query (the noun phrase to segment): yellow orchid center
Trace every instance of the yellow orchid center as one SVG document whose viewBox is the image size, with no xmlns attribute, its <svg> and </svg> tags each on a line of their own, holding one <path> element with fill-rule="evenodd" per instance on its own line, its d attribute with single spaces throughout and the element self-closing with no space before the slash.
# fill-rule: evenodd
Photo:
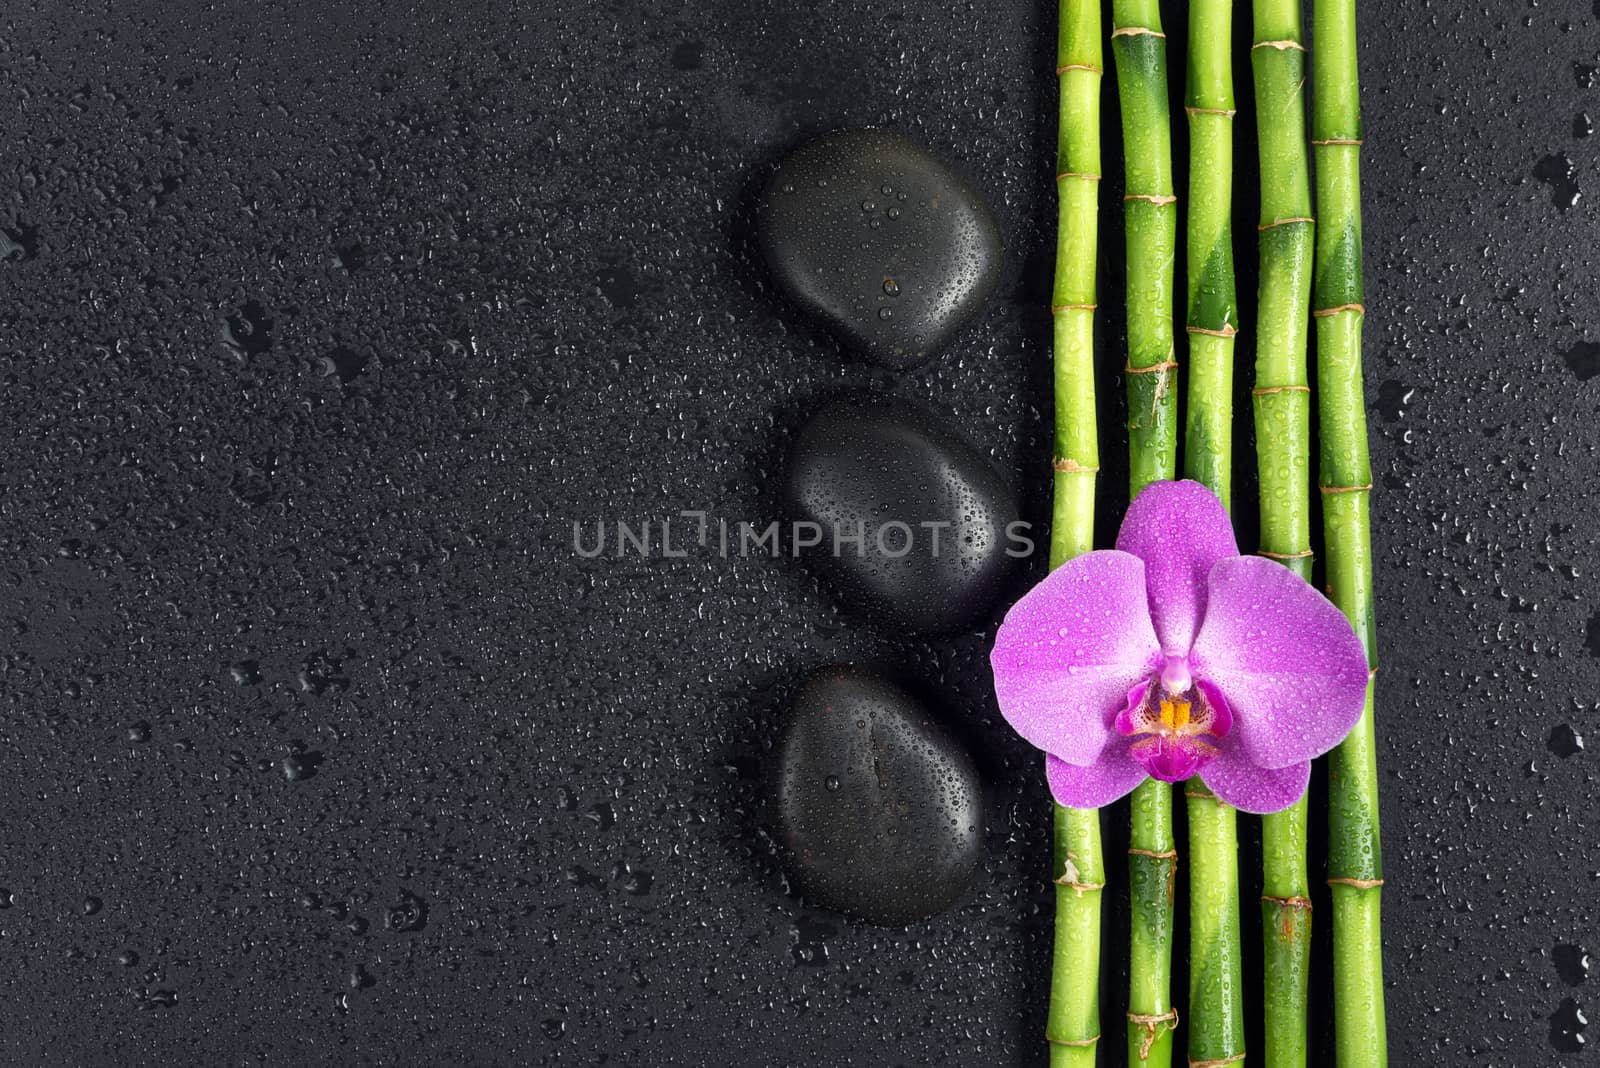
<svg viewBox="0 0 1600 1068">
<path fill-rule="evenodd" d="M 1182 732 L 1190 722 L 1191 702 L 1179 699 L 1163 698 L 1160 702 L 1159 712 L 1161 725 L 1169 731 L 1174 732 Z"/>
</svg>

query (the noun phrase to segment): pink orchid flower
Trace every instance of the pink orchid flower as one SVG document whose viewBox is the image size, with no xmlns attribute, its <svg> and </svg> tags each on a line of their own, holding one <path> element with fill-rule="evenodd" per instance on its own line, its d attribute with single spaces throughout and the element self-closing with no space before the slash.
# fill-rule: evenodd
<svg viewBox="0 0 1600 1068">
<path fill-rule="evenodd" d="M 1045 751 L 1048 785 L 1059 804 L 1081 808 L 1101 807 L 1129 793 L 1149 776 L 1175 783 L 1197 775 L 1218 797 L 1242 811 L 1265 814 L 1290 806 L 1306 791 L 1312 759 L 1336 747 L 1361 716 L 1369 673 L 1363 647 L 1339 609 L 1288 569 L 1266 558 L 1240 555 L 1226 511 L 1217 497 L 1197 482 L 1152 483 L 1130 505 L 1114 550 L 1085 553 L 1058 568 L 1014 605 L 999 630 L 991 659 L 1000 711 L 1022 738 Z"/>
</svg>

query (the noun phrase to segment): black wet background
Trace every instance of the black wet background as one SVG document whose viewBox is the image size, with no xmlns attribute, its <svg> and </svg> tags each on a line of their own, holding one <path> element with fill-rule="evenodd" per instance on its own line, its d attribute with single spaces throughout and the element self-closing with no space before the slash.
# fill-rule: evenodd
<svg viewBox="0 0 1600 1068">
<path fill-rule="evenodd" d="M 774 469 L 795 426 L 831 390 L 871 384 L 934 405 L 1043 501 L 1054 42 L 1047 5 L 1015 3 L 244 2 L 5 3 L 0 3 L 0 708 L 0 1062 L 23 1065 L 1040 1063 L 1048 923 L 1045 796 L 1035 759 L 1004 732 L 987 697 L 984 635 L 924 644 L 852 622 L 791 561 L 579 559 L 572 520 L 664 518 L 686 508 L 763 523 L 775 515 Z M 1392 1064 L 1581 1065 L 1580 1015 L 1600 1011 L 1600 977 L 1588 978 L 1600 868 L 1593 818 L 1600 641 L 1595 474 L 1600 377 L 1593 190 L 1600 189 L 1600 17 L 1588 2 L 1363 5 L 1367 130 L 1368 349 L 1384 670 L 1380 677 Z M 965 903 L 906 932 L 864 928 L 789 898 L 759 829 L 763 763 L 785 692 L 804 671 L 838 657 L 876 661 L 910 683 L 977 747 L 988 790 L 988 860 Z M 986 190 L 1012 249 L 1001 292 L 946 356 L 904 377 L 867 369 L 774 301 L 751 250 L 750 200 L 782 151 L 830 127 L 891 125 L 950 157 Z M 1104 276 L 1106 384 L 1120 364 L 1115 256 Z M 1251 192 L 1239 191 L 1241 291 L 1251 289 Z M 1108 431 L 1105 514 L 1121 504 Z M 1120 1011 L 1115 967 L 1107 972 L 1106 1019 Z M 1108 959 L 1124 916 L 1109 894 Z M 1103 203 L 1119 197 L 1111 138 Z"/>
</svg>

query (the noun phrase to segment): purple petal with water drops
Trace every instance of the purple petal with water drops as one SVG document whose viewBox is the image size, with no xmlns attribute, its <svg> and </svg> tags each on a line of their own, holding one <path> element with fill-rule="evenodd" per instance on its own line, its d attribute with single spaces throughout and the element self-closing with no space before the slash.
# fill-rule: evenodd
<svg viewBox="0 0 1600 1068">
<path fill-rule="evenodd" d="M 1148 777 L 1144 768 L 1130 757 L 1124 747 L 1112 746 L 1091 766 L 1074 765 L 1047 754 L 1046 759 L 1047 780 L 1056 803 L 1069 807 L 1084 809 L 1100 808 L 1129 794 Z"/>
<path fill-rule="evenodd" d="M 1255 814 L 1265 814 L 1279 811 L 1290 806 L 1303 795 L 1309 783 L 1311 764 L 1309 760 L 1276 769 L 1266 769 L 1254 765 L 1236 752 L 1226 749 L 1200 771 L 1200 778 L 1219 798 L 1240 811 Z"/>
<path fill-rule="evenodd" d="M 991 659 L 1000 711 L 1021 737 L 1070 764 L 1088 765 L 1100 757 L 1112 732 L 1112 721 L 1127 703 L 1130 689 L 1147 676 L 1161 655 L 1147 607 L 1143 562 L 1126 552 L 1098 551 L 1080 555 L 1057 568 L 1013 606 L 1000 627 Z"/>
<path fill-rule="evenodd" d="M 1193 673 L 1218 689 L 1231 707 L 1232 728 L 1227 749 L 1264 768 L 1286 768 L 1330 751 L 1352 729 L 1362 713 L 1368 676 L 1365 654 L 1348 621 L 1335 606 L 1308 584 L 1278 563 L 1257 557 L 1242 557 L 1217 563 L 1209 576 L 1206 616 L 1189 658 Z"/>
<path fill-rule="evenodd" d="M 1195 481 L 1164 481 L 1150 484 L 1131 502 L 1118 535 L 1117 549 L 1138 556 L 1145 563 L 1150 612 L 1163 649 L 1173 656 L 1187 655 L 1206 610 L 1207 576 L 1217 561 L 1238 556 L 1238 547 L 1225 507 L 1209 489 Z"/>
</svg>

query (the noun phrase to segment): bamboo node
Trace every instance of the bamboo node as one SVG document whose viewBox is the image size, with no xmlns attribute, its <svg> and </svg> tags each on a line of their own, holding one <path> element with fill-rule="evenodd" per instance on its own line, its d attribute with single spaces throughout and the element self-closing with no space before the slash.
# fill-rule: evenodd
<svg viewBox="0 0 1600 1068">
<path fill-rule="evenodd" d="M 1068 303 L 1068 304 L 1051 305 L 1052 314 L 1058 314 L 1067 311 L 1077 310 L 1084 311 L 1093 311 L 1097 309 L 1097 304 L 1093 303 Z"/>
<path fill-rule="evenodd" d="M 1092 64 L 1070 63 L 1057 66 L 1054 72 L 1059 76 L 1071 71 L 1083 71 L 1092 73 L 1096 75 L 1103 75 L 1103 69 Z"/>
<path fill-rule="evenodd" d="M 1202 1060 L 1188 1059 L 1188 1068 L 1224 1068 L 1229 1065 L 1245 1061 L 1246 1054 L 1242 1051 L 1224 1058 L 1211 1060 Z"/>
<path fill-rule="evenodd" d="M 1364 304 L 1352 302 L 1313 311 L 1313 316 L 1319 318 L 1331 317 L 1346 311 L 1352 311 L 1364 316 L 1365 309 Z"/>
<path fill-rule="evenodd" d="M 1286 217 L 1262 224 L 1257 225 L 1258 232 L 1264 232 L 1280 226 L 1295 224 L 1315 224 L 1315 217 Z"/>
<path fill-rule="evenodd" d="M 1179 364 L 1171 359 L 1160 363 L 1142 367 L 1127 365 L 1123 368 L 1125 374 L 1135 374 L 1164 373 L 1178 368 Z"/>
<path fill-rule="evenodd" d="M 1362 146 L 1364 143 L 1364 139 L 1358 138 L 1331 138 L 1327 139 L 1313 139 L 1310 143 L 1314 146 Z"/>
<path fill-rule="evenodd" d="M 1127 194 L 1123 197 L 1124 202 L 1133 201 L 1142 201 L 1158 206 L 1164 206 L 1177 203 L 1178 198 L 1174 195 L 1131 194 Z"/>
<path fill-rule="evenodd" d="M 1231 108 L 1211 108 L 1192 106 L 1186 106 L 1185 110 L 1188 115 L 1213 115 L 1232 119 L 1236 114 L 1236 110 Z"/>
<path fill-rule="evenodd" d="M 1257 42 L 1252 46 L 1252 50 L 1262 48 L 1270 48 L 1280 51 L 1292 51 L 1307 52 L 1305 46 L 1296 40 L 1272 40 Z"/>
<path fill-rule="evenodd" d="M 1176 860 L 1178 856 L 1177 850 L 1155 851 L 1130 847 L 1126 852 L 1132 856 L 1141 856 L 1156 859 L 1171 859 Z"/>
<path fill-rule="evenodd" d="M 1226 338 L 1236 337 L 1238 330 L 1230 324 L 1219 330 L 1190 325 L 1186 326 L 1186 333 Z"/>
<path fill-rule="evenodd" d="M 1278 560 L 1286 560 L 1310 558 L 1314 556 L 1314 552 L 1310 549 L 1293 553 L 1281 553 L 1263 549 L 1258 551 L 1257 555 Z"/>
<path fill-rule="evenodd" d="M 1094 1046 L 1102 1037 L 1098 1033 L 1090 1038 L 1073 1040 L 1056 1038 L 1046 1033 L 1046 1040 L 1048 1044 L 1072 1048 L 1088 1048 Z"/>
<path fill-rule="evenodd" d="M 1114 28 L 1110 36 L 1114 38 L 1121 36 L 1150 36 L 1165 39 L 1166 33 L 1148 27 L 1136 26 Z"/>
<path fill-rule="evenodd" d="M 1080 899 L 1085 892 L 1104 890 L 1104 883 L 1092 883 L 1081 881 L 1080 872 L 1076 864 L 1076 855 L 1069 851 L 1063 865 L 1063 874 L 1054 880 L 1055 885 L 1072 888 Z"/>
<path fill-rule="evenodd" d="M 1128 1022 L 1144 1029 L 1145 1033 L 1139 1048 L 1139 1059 L 1143 1061 L 1147 1060 L 1154 1043 L 1158 1037 L 1163 1026 L 1172 1031 L 1176 1030 L 1179 1018 L 1176 1008 L 1160 1014 L 1142 1014 L 1131 1012 L 1126 1013 Z"/>
<path fill-rule="evenodd" d="M 1094 182 L 1098 182 L 1102 180 L 1102 176 L 1097 173 L 1079 172 L 1058 172 L 1055 177 L 1056 181 L 1059 182 L 1069 179 L 1077 179 Z"/>
<path fill-rule="evenodd" d="M 1307 385 L 1284 385 L 1269 387 L 1258 387 L 1251 390 L 1252 396 L 1264 396 L 1287 392 L 1302 392 L 1309 393 L 1311 388 Z"/>
<path fill-rule="evenodd" d="M 1052 468 L 1058 472 L 1076 474 L 1095 473 L 1099 471 L 1098 465 L 1089 465 L 1081 464 L 1071 458 L 1057 457 L 1052 460 Z"/>
<path fill-rule="evenodd" d="M 1322 494 L 1329 495 L 1336 494 L 1369 492 L 1373 485 L 1369 482 L 1364 484 L 1340 486 L 1320 485 L 1319 490 Z"/>
<path fill-rule="evenodd" d="M 1303 913 L 1309 916 L 1313 909 L 1312 903 L 1309 899 L 1299 896 L 1283 897 L 1263 895 L 1261 899 L 1264 903 L 1269 903 L 1277 906 L 1279 910 L 1277 927 L 1280 938 L 1285 941 L 1291 940 L 1295 934 L 1295 913 Z"/>
<path fill-rule="evenodd" d="M 1382 878 L 1374 879 L 1364 879 L 1331 877 L 1327 879 L 1328 886 L 1341 885 L 1363 890 L 1379 888 L 1386 884 Z"/>
</svg>

